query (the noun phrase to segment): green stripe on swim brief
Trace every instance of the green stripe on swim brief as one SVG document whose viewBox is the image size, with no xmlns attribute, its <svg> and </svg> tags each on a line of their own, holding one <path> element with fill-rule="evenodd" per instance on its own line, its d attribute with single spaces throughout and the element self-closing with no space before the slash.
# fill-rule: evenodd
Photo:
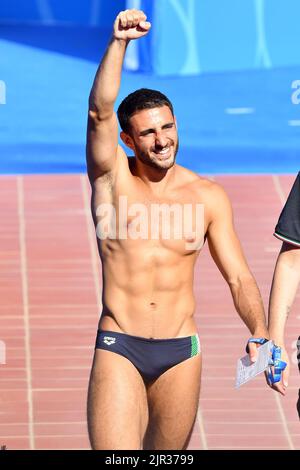
<svg viewBox="0 0 300 470">
<path fill-rule="evenodd" d="M 195 335 L 191 336 L 191 356 L 189 357 L 192 357 L 200 353 L 200 345 L 198 335 Z"/>
</svg>

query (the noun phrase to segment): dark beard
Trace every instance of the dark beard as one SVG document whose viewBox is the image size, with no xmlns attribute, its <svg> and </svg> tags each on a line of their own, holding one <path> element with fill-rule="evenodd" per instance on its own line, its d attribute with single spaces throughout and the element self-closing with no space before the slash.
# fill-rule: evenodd
<svg viewBox="0 0 300 470">
<path fill-rule="evenodd" d="M 157 170 L 167 170 L 174 166 L 179 148 L 179 140 L 177 140 L 177 143 L 175 148 L 174 157 L 173 161 L 167 167 L 161 166 L 155 161 L 151 160 L 146 152 L 140 151 L 136 153 L 136 157 L 146 165 Z"/>
</svg>

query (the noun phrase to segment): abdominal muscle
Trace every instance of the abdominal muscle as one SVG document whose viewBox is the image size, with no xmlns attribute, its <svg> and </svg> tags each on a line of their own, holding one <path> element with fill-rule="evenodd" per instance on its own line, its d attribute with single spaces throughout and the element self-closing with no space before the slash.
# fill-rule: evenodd
<svg viewBox="0 0 300 470">
<path fill-rule="evenodd" d="M 110 242 L 110 247 L 101 247 L 100 254 L 102 260 L 103 278 L 103 290 L 102 297 L 103 309 L 99 324 L 99 329 L 119 332 L 147 338 L 171 338 L 189 336 L 196 333 L 196 326 L 193 316 L 195 308 L 195 301 L 193 291 L 193 272 L 196 256 L 192 253 L 184 256 L 172 247 L 142 245 L 136 241 L 132 247 L 127 245 L 126 249 L 116 241 Z"/>
</svg>

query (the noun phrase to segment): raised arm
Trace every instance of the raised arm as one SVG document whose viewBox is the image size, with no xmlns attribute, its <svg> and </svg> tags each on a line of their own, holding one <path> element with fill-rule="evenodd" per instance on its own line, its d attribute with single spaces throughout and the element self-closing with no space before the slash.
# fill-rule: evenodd
<svg viewBox="0 0 300 470">
<path fill-rule="evenodd" d="M 282 348 L 282 358 L 287 364 L 287 368 L 283 371 L 282 382 L 273 385 L 273 388 L 281 393 L 288 386 L 289 370 L 289 362 L 287 353 L 285 348 L 284 333 L 286 322 L 291 308 L 293 304 L 300 281 L 300 248 L 284 242 L 278 257 L 274 273 L 270 296 L 269 309 L 269 329 L 270 337 L 276 344 Z"/>
<path fill-rule="evenodd" d="M 249 269 L 238 238 L 234 229 L 232 209 L 227 195 L 223 189 L 218 185 L 214 183 L 211 189 L 211 196 L 208 205 L 208 209 L 210 220 L 207 236 L 210 252 L 216 264 L 230 288 L 236 310 L 250 331 L 253 337 L 260 337 L 269 338 L 263 304 L 259 290 L 255 280 Z M 249 346 L 251 359 L 255 361 L 256 355 L 256 347 L 252 342 Z"/>
<path fill-rule="evenodd" d="M 146 35 L 151 26 L 146 20 L 146 16 L 142 11 L 134 10 L 126 10 L 118 15 L 114 23 L 112 38 L 111 39 L 101 63 L 98 68 L 90 94 L 89 99 L 89 104 L 87 134 L 87 144 L 86 148 L 88 175 L 91 183 L 100 176 L 106 173 L 114 171 L 116 166 L 117 158 L 126 155 L 118 144 L 118 128 L 117 117 L 114 111 L 114 107 L 119 91 L 121 80 L 122 67 L 127 46 L 130 40 L 139 38 Z"/>
</svg>

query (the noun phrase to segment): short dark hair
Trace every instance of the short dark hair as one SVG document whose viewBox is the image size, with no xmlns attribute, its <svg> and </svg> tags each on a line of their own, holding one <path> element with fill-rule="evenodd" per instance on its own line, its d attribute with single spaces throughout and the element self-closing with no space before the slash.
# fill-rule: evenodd
<svg viewBox="0 0 300 470">
<path fill-rule="evenodd" d="M 170 100 L 162 93 L 156 90 L 144 88 L 137 90 L 126 97 L 121 103 L 118 108 L 117 113 L 120 125 L 122 129 L 125 133 L 129 133 L 130 129 L 129 121 L 131 116 L 138 111 L 146 109 L 152 109 L 158 107 L 167 106 L 170 110 L 174 117 L 174 113 L 173 106 Z"/>
</svg>

